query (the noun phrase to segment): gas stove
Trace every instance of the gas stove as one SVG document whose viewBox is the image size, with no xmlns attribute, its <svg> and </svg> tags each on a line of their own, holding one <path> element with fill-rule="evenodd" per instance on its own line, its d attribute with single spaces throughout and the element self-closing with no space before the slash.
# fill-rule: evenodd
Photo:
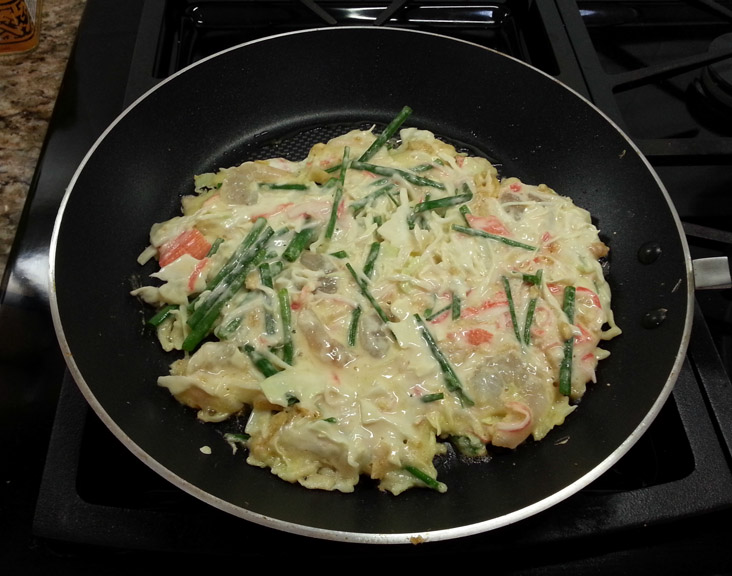
<svg viewBox="0 0 732 576">
<path fill-rule="evenodd" d="M 231 46 L 278 33 L 306 28 L 360 25 L 389 26 L 425 30 L 470 41 L 517 57 L 561 81 L 595 104 L 633 139 L 660 175 L 680 215 L 694 258 L 732 255 L 732 1 L 643 1 L 507 0 L 491 2 L 324 0 L 216 1 L 196 0 L 88 0 L 3 285 L 0 344 L 1 431 L 16 473 L 5 488 L 9 497 L 1 516 L 6 538 L 0 556 L 23 568 L 49 567 L 59 572 L 125 573 L 146 559 L 164 560 L 171 567 L 207 567 L 269 557 L 282 550 L 333 560 L 364 558 L 414 563 L 468 552 L 491 558 L 491 566 L 514 574 L 599 573 L 657 570 L 667 573 L 732 574 L 732 384 L 732 304 L 729 290 L 697 291 L 693 330 L 686 360 L 671 398 L 640 441 L 610 470 L 570 499 L 527 520 L 487 533 L 425 546 L 369 546 L 312 540 L 256 526 L 209 507 L 165 482 L 124 448 L 92 413 L 64 367 L 50 319 L 46 282 L 49 243 L 56 210 L 75 169 L 91 145 L 120 112 L 157 83 L 189 65 Z"/>
</svg>

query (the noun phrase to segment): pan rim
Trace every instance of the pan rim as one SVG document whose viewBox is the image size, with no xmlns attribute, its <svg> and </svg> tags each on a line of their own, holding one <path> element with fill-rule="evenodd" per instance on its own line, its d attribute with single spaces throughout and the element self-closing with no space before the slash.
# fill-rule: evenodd
<svg viewBox="0 0 732 576">
<path fill-rule="evenodd" d="M 161 476 L 187 493 L 225 512 L 257 524 L 295 534 L 327 540 L 366 544 L 402 544 L 420 542 L 432 542 L 465 537 L 504 527 L 546 510 L 573 495 L 601 476 L 626 454 L 653 422 L 670 395 L 682 368 L 690 339 L 694 305 L 693 268 L 689 249 L 679 216 L 667 190 L 653 167 L 634 142 L 614 121 L 583 95 L 552 76 L 514 57 L 475 43 L 436 33 L 392 27 L 350 26 L 337 28 L 313 28 L 274 35 L 236 45 L 206 57 L 184 68 L 159 82 L 129 104 L 100 135 L 85 155 L 73 175 L 65 191 L 55 219 L 50 243 L 48 276 L 50 309 L 55 332 L 68 369 L 87 402 L 108 428 L 135 456 Z M 683 250 L 687 301 L 681 342 L 668 377 L 660 393 L 641 422 L 626 439 L 601 462 L 575 481 L 547 497 L 505 515 L 458 527 L 403 533 L 368 533 L 345 531 L 307 526 L 263 515 L 240 507 L 204 491 L 162 465 L 149 455 L 123 431 L 99 402 L 76 362 L 65 333 L 56 291 L 56 253 L 65 210 L 77 182 L 88 163 L 104 140 L 131 111 L 154 92 L 192 69 L 224 54 L 255 44 L 274 41 L 283 37 L 305 34 L 340 33 L 354 29 L 434 36 L 489 51 L 522 65 L 558 84 L 601 116 L 624 140 L 641 161 L 658 186 L 671 212 Z"/>
</svg>

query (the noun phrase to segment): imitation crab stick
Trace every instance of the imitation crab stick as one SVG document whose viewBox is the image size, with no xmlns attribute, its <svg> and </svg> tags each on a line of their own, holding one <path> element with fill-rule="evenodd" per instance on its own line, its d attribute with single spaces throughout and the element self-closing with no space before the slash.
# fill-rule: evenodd
<svg viewBox="0 0 732 576">
<path fill-rule="evenodd" d="M 177 237 L 162 245 L 159 249 L 159 265 L 163 267 L 169 264 L 185 254 L 188 254 L 197 259 L 205 258 L 212 246 L 199 230 L 192 228 L 181 233 Z"/>
<path fill-rule="evenodd" d="M 465 217 L 471 228 L 482 230 L 485 232 L 502 236 L 509 236 L 510 232 L 503 222 L 497 217 L 493 215 L 487 216 L 476 216 L 472 214 L 466 214 Z"/>
</svg>

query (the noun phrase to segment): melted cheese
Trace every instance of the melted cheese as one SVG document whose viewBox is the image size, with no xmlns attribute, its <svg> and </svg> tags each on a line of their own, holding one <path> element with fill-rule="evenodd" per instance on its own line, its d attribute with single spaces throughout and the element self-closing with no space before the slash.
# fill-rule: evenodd
<svg viewBox="0 0 732 576">
<path fill-rule="evenodd" d="M 196 228 L 211 243 L 221 240 L 217 252 L 200 259 L 186 253 L 154 274 L 157 282 L 132 292 L 154 306 L 178 305 L 156 329 L 165 350 L 180 350 L 192 330 L 188 323 L 192 309 L 217 291 L 206 289 L 260 217 L 273 229 L 265 258 L 275 273 L 270 287 L 256 268 L 249 271 L 242 288 L 228 298 L 216 317 L 209 340 L 175 362 L 158 382 L 206 421 L 218 421 L 247 413 L 248 463 L 269 469 L 282 479 L 316 489 L 351 491 L 364 474 L 376 480 L 381 489 L 396 494 L 425 482 L 441 491 L 447 488 L 436 479 L 435 457 L 453 446 L 481 457 L 490 445 L 514 448 L 529 438 L 540 440 L 574 410 L 605 353 L 597 344 L 621 333 L 613 321 L 608 288 L 599 259 L 608 252 L 587 212 L 543 185 L 528 185 L 512 177 L 499 182 L 495 168 L 485 159 L 463 155 L 425 130 L 402 129 L 398 147 L 384 147 L 367 163 L 380 168 L 353 166 L 341 173 L 341 161 L 356 158 L 376 139 L 370 131 L 353 131 L 315 147 L 300 163 L 277 159 L 253 162 L 195 177 L 196 194 L 183 199 L 183 215 L 153 226 L 141 263 L 184 231 Z M 559 392 L 560 368 L 568 338 L 573 342 L 570 394 Z M 303 229 L 313 229 L 308 246 L 292 261 L 283 257 L 287 246 Z M 568 319 L 561 302 L 567 285 L 576 290 L 575 314 Z M 291 324 L 285 324 L 277 295 L 286 290 Z M 286 341 L 291 340 L 295 357 L 286 363 L 282 351 Z M 369 273 L 364 271 L 374 247 L 379 249 Z M 335 206 L 334 229 L 330 238 L 326 231 Z M 449 205 L 434 207 L 422 203 L 441 199 Z M 270 369 L 263 371 L 256 359 L 266 360 Z M 353 329 L 354 309 L 361 313 Z"/>
</svg>

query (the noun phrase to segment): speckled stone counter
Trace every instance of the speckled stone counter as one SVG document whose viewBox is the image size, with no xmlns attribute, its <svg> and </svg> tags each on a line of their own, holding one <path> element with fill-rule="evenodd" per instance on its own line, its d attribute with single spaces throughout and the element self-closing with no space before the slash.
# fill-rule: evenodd
<svg viewBox="0 0 732 576">
<path fill-rule="evenodd" d="M 29 52 L 21 54 L 0 55 L 0 279 L 4 271 L 43 142 L 70 51 L 74 41 L 78 23 L 84 8 L 85 0 L 45 0 L 43 4 L 40 41 L 38 47 Z"/>
</svg>

